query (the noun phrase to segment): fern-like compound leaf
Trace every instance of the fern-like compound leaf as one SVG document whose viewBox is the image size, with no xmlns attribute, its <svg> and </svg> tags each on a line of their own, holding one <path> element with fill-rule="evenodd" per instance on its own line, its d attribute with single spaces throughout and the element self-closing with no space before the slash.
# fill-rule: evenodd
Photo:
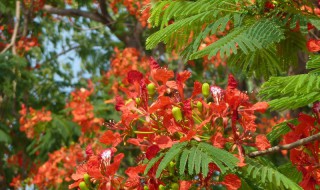
<svg viewBox="0 0 320 190">
<path fill-rule="evenodd" d="M 180 159 L 179 163 L 180 161 L 179 168 L 179 173 L 180 175 L 184 175 L 184 171 L 185 173 L 186 166 L 188 159 L 190 151 L 188 150 L 184 150 L 182 154 L 181 155 Z"/>
<path fill-rule="evenodd" d="M 181 153 L 182 149 L 186 146 L 188 142 L 184 142 L 182 143 L 178 143 L 172 146 L 169 150 L 165 155 L 161 161 L 156 172 L 156 178 L 159 178 L 162 172 L 166 167 L 169 163 L 171 161 L 178 155 Z"/>
<path fill-rule="evenodd" d="M 320 100 L 320 76 L 313 74 L 303 74 L 299 75 L 284 77 L 274 77 L 270 78 L 267 82 L 262 85 L 262 89 L 260 90 L 259 95 L 264 99 L 273 99 L 269 103 L 272 110 L 294 109 L 305 106 L 316 101 Z"/>
<path fill-rule="evenodd" d="M 245 167 L 238 169 L 242 172 L 239 173 L 240 177 L 246 180 L 246 181 L 250 181 L 254 186 L 260 186 L 261 188 L 268 189 L 277 189 L 298 190 L 302 190 L 302 188 L 294 181 L 289 178 L 288 177 L 277 170 L 276 169 L 269 166 L 265 166 L 256 161 L 250 160 L 248 158 L 247 164 Z"/>
</svg>

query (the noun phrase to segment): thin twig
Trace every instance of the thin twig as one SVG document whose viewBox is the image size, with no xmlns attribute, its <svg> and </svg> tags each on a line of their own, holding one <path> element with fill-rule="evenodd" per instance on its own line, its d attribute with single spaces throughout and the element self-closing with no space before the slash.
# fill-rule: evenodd
<svg viewBox="0 0 320 190">
<path fill-rule="evenodd" d="M 251 152 L 248 156 L 253 158 L 254 157 L 260 156 L 268 154 L 270 154 L 283 150 L 289 150 L 303 145 L 317 140 L 320 140 L 320 133 L 313 135 L 299 140 L 289 144 L 284 145 L 280 145 L 272 147 L 268 149 L 261 151 L 259 151 Z"/>
<path fill-rule="evenodd" d="M 13 35 L 12 35 L 10 44 L 9 44 L 2 50 L 0 54 L 2 54 L 7 51 L 10 47 L 14 47 L 12 49 L 13 54 L 16 54 L 15 46 L 15 42 L 17 35 L 19 27 L 20 17 L 20 1 L 16 1 L 16 10 L 15 14 L 16 20 L 14 27 Z"/>
<path fill-rule="evenodd" d="M 89 11 L 84 11 L 77 9 L 62 9 L 54 7 L 50 5 L 45 5 L 43 8 L 44 11 L 51 14 L 55 14 L 63 16 L 81 17 L 89 18 L 90 19 L 108 25 L 113 22 L 109 20 L 101 15 L 97 13 L 87 12 Z"/>
<path fill-rule="evenodd" d="M 53 60 L 58 58 L 58 57 L 67 53 L 80 47 L 80 45 L 76 46 L 74 46 L 57 54 L 51 58 L 45 61 L 45 62 L 49 62 Z M 40 65 L 43 64 L 42 62 Z"/>
</svg>

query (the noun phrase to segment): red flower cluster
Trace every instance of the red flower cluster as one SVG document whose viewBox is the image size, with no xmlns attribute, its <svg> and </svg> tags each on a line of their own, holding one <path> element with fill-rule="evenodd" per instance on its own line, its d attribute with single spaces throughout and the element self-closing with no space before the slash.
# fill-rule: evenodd
<svg viewBox="0 0 320 190">
<path fill-rule="evenodd" d="M 140 23 L 143 27 L 147 27 L 146 26 L 150 27 L 150 25 L 147 21 L 150 15 L 150 8 L 149 4 L 152 2 L 149 0 L 142 0 L 144 1 L 138 0 L 124 0 L 120 1 L 120 2 L 123 6 L 124 5 L 131 15 L 135 16 L 136 18 Z M 119 2 L 119 1 L 113 0 L 112 0 L 110 4 L 111 7 L 116 14 L 118 11 L 117 5 Z"/>
<path fill-rule="evenodd" d="M 320 166 L 319 147 L 319 141 L 315 141 L 307 144 L 301 147 L 290 150 L 290 159 L 292 162 L 303 175 L 303 178 L 299 185 L 305 189 L 312 190 L 316 189 L 315 185 L 320 185 L 320 171 L 319 164 Z M 305 138 L 320 132 L 319 121 L 318 123 L 317 118 L 301 113 L 298 118 L 299 124 L 295 126 L 292 124 L 288 124 L 292 131 L 288 133 L 284 136 L 284 143 L 292 143 L 300 139 Z"/>
<path fill-rule="evenodd" d="M 24 53 L 30 51 L 31 48 L 37 46 L 39 46 L 38 39 L 36 37 L 26 38 L 28 37 L 23 37 L 21 38 L 20 38 L 16 45 L 17 51 L 20 56 L 24 55 Z"/>
<path fill-rule="evenodd" d="M 45 4 L 46 0 L 23 0 L 24 6 L 30 9 L 30 7 L 32 11 L 38 11 L 43 8 L 44 4 Z"/>
<path fill-rule="evenodd" d="M 320 51 L 320 40 L 314 39 L 310 39 L 309 41 L 308 39 L 307 46 L 308 51 L 312 52 L 316 52 Z"/>
<path fill-rule="evenodd" d="M 227 142 L 232 144 L 231 152 L 237 152 L 240 160 L 239 166 L 244 165 L 244 150 L 243 146 L 254 146 L 261 150 L 271 147 L 264 135 L 258 135 L 256 141 L 254 133 L 256 128 L 254 111 L 264 112 L 268 106 L 266 102 L 261 102 L 254 104 L 250 104 L 248 95 L 236 89 L 237 83 L 231 74 L 226 90 L 216 86 L 210 86 L 211 96 L 209 98 L 209 86 L 196 81 L 192 93 L 189 97 L 185 97 L 184 90 L 186 81 L 191 75 L 190 71 L 185 71 L 178 73 L 175 80 L 171 80 L 174 76 L 173 71 L 161 67 L 151 58 L 150 65 L 150 72 L 145 75 L 135 70 L 129 71 L 127 75 L 127 80 L 131 85 L 133 89 L 125 91 L 127 98 L 126 102 L 122 97 L 116 97 L 116 109 L 122 112 L 121 120 L 115 126 L 115 128 L 122 131 L 124 136 L 128 137 L 127 142 L 138 146 L 145 153 L 145 157 L 149 160 L 155 156 L 162 149 L 169 148 L 175 143 L 194 139 L 198 141 L 205 141 L 210 142 L 217 147 L 223 148 Z M 126 185 L 129 188 L 141 188 L 145 185 L 152 189 L 162 183 L 159 179 L 154 178 L 154 170 L 150 170 L 148 177 L 144 178 L 145 183 L 137 183 L 139 178 L 139 174 L 144 166 L 141 162 L 138 167 L 130 168 L 127 172 L 129 176 Z M 202 91 L 203 96 L 200 95 Z M 131 173 L 132 170 L 136 172 Z"/>
<path fill-rule="evenodd" d="M 71 93 L 71 101 L 67 104 L 67 108 L 71 108 L 72 110 L 71 112 L 73 116 L 73 121 L 80 125 L 83 132 L 94 131 L 98 129 L 99 129 L 103 122 L 103 119 L 95 118 L 93 111 L 93 106 L 89 101 L 89 97 L 93 92 L 93 86 L 90 80 L 89 82 L 89 90 L 82 88 Z"/>
<path fill-rule="evenodd" d="M 111 61 L 111 68 L 105 75 L 105 83 L 107 84 L 111 83 L 112 85 L 111 89 L 113 94 L 117 95 L 120 88 L 121 91 L 123 85 L 127 85 L 129 84 L 127 80 L 126 79 L 127 73 L 132 70 L 136 70 L 145 71 L 148 69 L 148 58 L 145 56 L 141 56 L 139 51 L 137 49 L 133 48 L 125 48 L 124 50 L 120 51 L 119 49 L 115 48 L 115 53 L 112 60 Z"/>
<path fill-rule="evenodd" d="M 85 160 L 84 152 L 80 146 L 81 145 L 72 145 L 69 147 L 64 147 L 50 154 L 49 155 L 49 159 L 43 164 L 39 167 L 35 173 L 35 175 L 32 180 L 32 183 L 36 185 L 40 189 L 47 189 L 50 187 L 55 189 L 59 187 L 60 184 L 64 181 L 68 182 L 72 180 L 70 177 L 74 172 L 77 165 Z"/>
<path fill-rule="evenodd" d="M 84 186 L 94 186 L 98 189 L 105 190 L 110 190 L 121 189 L 123 185 L 123 178 L 116 175 L 116 173 L 120 165 L 120 163 L 124 156 L 124 154 L 122 153 L 114 155 L 117 149 L 113 148 L 118 145 L 122 140 L 119 133 L 114 133 L 111 131 L 107 131 L 100 137 L 100 142 L 108 146 L 112 144 L 112 147 L 101 150 L 100 149 L 98 154 L 95 154 L 91 146 L 88 146 L 86 150 L 86 161 L 82 164 L 77 167 L 77 171 L 70 177 L 77 182 L 75 182 L 68 187 L 71 189 L 75 187 L 86 185 Z M 86 174 L 89 179 L 86 180 L 84 176 Z M 80 184 L 84 182 L 87 184 Z"/>
<path fill-rule="evenodd" d="M 34 109 L 30 107 L 29 109 L 29 113 L 28 114 L 28 110 L 24 104 L 23 104 L 21 109 L 19 113 L 21 114 L 20 121 L 19 119 L 20 125 L 20 131 L 24 131 L 26 134 L 28 138 L 33 138 L 37 135 L 35 134 L 42 132 L 40 127 L 37 131 L 37 129 L 36 127 L 39 122 L 48 122 L 52 120 L 50 111 L 46 111 L 43 109 L 40 111 L 34 110 Z"/>
</svg>

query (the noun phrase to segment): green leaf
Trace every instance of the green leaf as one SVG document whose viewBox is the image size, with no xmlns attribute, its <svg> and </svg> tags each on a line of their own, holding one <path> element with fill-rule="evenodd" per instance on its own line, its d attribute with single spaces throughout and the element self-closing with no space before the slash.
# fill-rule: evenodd
<svg viewBox="0 0 320 190">
<path fill-rule="evenodd" d="M 209 164 L 212 160 L 208 155 L 203 153 L 201 157 L 202 161 L 201 159 L 201 168 L 202 174 L 205 178 L 206 177 L 209 171 Z"/>
<path fill-rule="evenodd" d="M 272 99 L 269 103 L 272 110 L 277 110 L 294 109 L 305 106 L 316 101 L 320 100 L 320 76 L 313 74 L 303 74 L 299 75 L 284 77 L 271 77 L 267 82 L 263 84 L 259 94 L 263 100 Z"/>
<path fill-rule="evenodd" d="M 178 143 L 173 145 L 165 155 L 163 159 L 161 161 L 156 172 L 156 178 L 159 178 L 162 172 L 166 167 L 169 163 L 171 161 L 175 158 L 188 143 L 189 142 L 185 142 L 181 143 Z"/>
<path fill-rule="evenodd" d="M 264 189 L 279 189 L 298 190 L 302 190 L 302 189 L 297 183 L 270 166 L 265 166 L 261 164 L 257 161 L 251 159 L 247 159 L 247 164 L 245 167 L 239 168 L 240 172 L 238 173 L 240 177 L 252 183 L 252 185 L 258 185 L 262 187 L 264 187 Z"/>
<path fill-rule="evenodd" d="M 192 147 L 190 150 L 190 152 L 188 162 L 188 171 L 189 175 L 192 175 L 194 170 L 195 162 L 195 160 L 198 155 L 197 151 L 198 153 L 198 151 L 197 147 Z"/>
<path fill-rule="evenodd" d="M 295 166 L 293 166 L 291 162 L 289 162 L 287 163 L 282 165 L 278 167 L 279 172 L 280 172 L 285 175 L 285 176 L 289 178 L 296 183 L 300 183 L 303 177 L 302 173 L 300 171 L 299 172 Z"/>
<path fill-rule="evenodd" d="M 211 145 L 207 143 L 201 142 L 200 144 L 199 142 L 198 148 L 207 153 L 215 164 L 218 166 L 222 173 L 224 173 L 228 170 L 231 170 L 236 167 L 239 161 L 237 158 L 230 153 L 222 149 L 216 148 Z"/>
<path fill-rule="evenodd" d="M 270 143 L 272 143 L 283 135 L 287 134 L 291 129 L 290 128 L 287 124 L 290 123 L 296 123 L 297 121 L 297 119 L 291 119 L 293 120 L 289 120 L 278 124 L 274 126 L 273 125 L 272 131 L 267 134 L 267 137 Z"/>
<path fill-rule="evenodd" d="M 151 159 L 148 163 L 146 168 L 144 172 L 144 175 L 148 175 L 147 174 L 152 167 L 153 167 L 155 163 L 161 159 L 164 155 L 164 153 L 160 153 L 159 155 Z"/>
<path fill-rule="evenodd" d="M 0 142 L 7 143 L 11 143 L 11 141 L 12 141 L 10 136 L 2 130 L 0 128 Z"/>
<path fill-rule="evenodd" d="M 190 151 L 188 150 L 184 150 L 182 154 L 181 153 L 179 168 L 179 173 L 180 175 L 184 175 L 184 174 L 186 167 L 187 162 Z"/>
<path fill-rule="evenodd" d="M 320 56 L 318 55 L 314 55 L 313 57 L 312 55 L 306 64 L 306 69 L 315 69 L 309 72 L 310 73 L 314 73 L 319 74 L 320 72 Z"/>
</svg>

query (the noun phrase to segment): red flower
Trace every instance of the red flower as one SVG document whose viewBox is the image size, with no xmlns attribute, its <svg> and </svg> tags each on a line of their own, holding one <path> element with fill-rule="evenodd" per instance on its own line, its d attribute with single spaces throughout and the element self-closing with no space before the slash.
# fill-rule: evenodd
<svg viewBox="0 0 320 190">
<path fill-rule="evenodd" d="M 149 161 L 150 160 L 157 155 L 157 154 L 160 150 L 159 146 L 155 145 L 153 145 L 149 147 L 148 148 L 146 152 L 146 157 Z"/>
<path fill-rule="evenodd" d="M 312 39 L 310 39 L 309 41 L 308 39 L 307 46 L 308 51 L 312 52 L 316 52 L 320 51 L 320 40 Z"/>
<path fill-rule="evenodd" d="M 217 132 L 213 137 L 212 135 L 211 141 L 213 145 L 214 146 L 219 148 L 223 148 L 224 146 L 227 141 L 222 135 L 220 132 Z"/>
<path fill-rule="evenodd" d="M 271 147 L 271 146 L 268 140 L 265 135 L 259 134 L 261 135 L 257 135 L 256 138 L 256 145 L 259 151 L 260 150 L 265 150 Z"/>
<path fill-rule="evenodd" d="M 106 145 L 113 145 L 111 146 L 116 147 L 122 140 L 119 133 L 114 133 L 110 130 L 109 130 L 105 132 L 104 133 L 100 138 L 100 142 L 105 144 Z"/>
<path fill-rule="evenodd" d="M 225 176 L 224 180 L 221 184 L 225 185 L 228 190 L 236 190 L 240 188 L 241 186 L 241 182 L 240 178 L 236 175 L 232 174 L 229 174 Z"/>
<path fill-rule="evenodd" d="M 163 135 L 161 136 L 157 136 L 154 138 L 154 142 L 162 149 L 168 148 L 172 147 L 173 143 L 173 142 L 170 138 L 170 137 Z"/>
<path fill-rule="evenodd" d="M 125 186 L 131 189 L 137 189 L 142 188 L 142 183 L 140 183 L 140 178 L 139 174 L 142 174 L 144 171 L 146 167 L 146 165 L 139 165 L 135 167 L 129 167 L 125 172 L 129 177 L 126 181 Z"/>
<path fill-rule="evenodd" d="M 128 72 L 127 75 L 127 79 L 130 84 L 134 84 L 136 82 L 140 83 L 140 82 L 143 78 L 143 74 L 138 71 L 134 70 L 132 70 Z"/>
<path fill-rule="evenodd" d="M 189 190 L 193 183 L 191 182 L 193 181 L 180 181 L 179 188 L 179 190 Z"/>
<path fill-rule="evenodd" d="M 268 1 L 265 3 L 265 8 L 268 9 L 274 9 L 275 7 L 275 6 L 272 2 Z"/>
</svg>

